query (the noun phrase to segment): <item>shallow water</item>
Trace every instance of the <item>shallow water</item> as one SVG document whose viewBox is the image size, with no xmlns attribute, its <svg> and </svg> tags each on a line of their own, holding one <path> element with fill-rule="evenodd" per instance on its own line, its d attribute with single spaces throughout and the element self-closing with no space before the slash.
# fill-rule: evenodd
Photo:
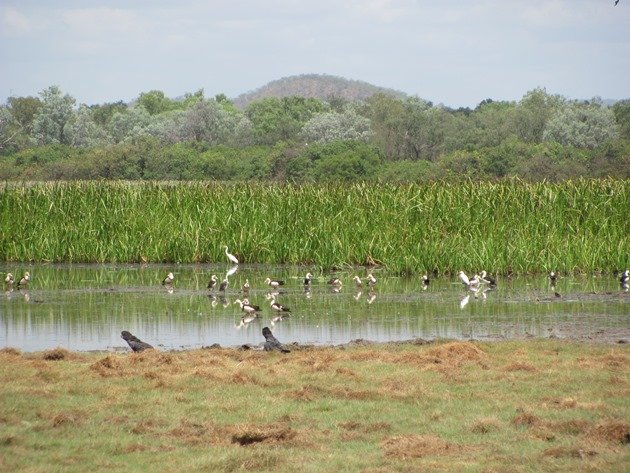
<svg viewBox="0 0 630 473">
<path fill-rule="evenodd" d="M 367 273 L 363 268 L 333 273 L 344 281 L 341 291 L 335 292 L 326 283 L 332 274 L 317 274 L 309 291 L 305 291 L 302 282 L 308 267 L 240 265 L 229 278 L 230 285 L 223 298 L 217 289 L 212 293 L 205 288 L 211 274 L 223 279 L 230 265 L 31 265 L 4 262 L 0 267 L 0 275 L 10 271 L 17 277 L 30 270 L 32 279 L 28 290 L 4 291 L 0 301 L 0 347 L 15 347 L 27 352 L 60 347 L 78 351 L 128 349 L 119 332 L 128 330 L 143 340 L 163 349 L 186 349 L 212 345 L 231 346 L 261 343 L 261 328 L 268 325 L 281 342 L 307 344 L 341 344 L 357 339 L 376 341 L 397 341 L 415 338 L 494 339 L 549 337 L 613 341 L 630 336 L 630 294 L 623 291 L 613 276 L 566 277 L 559 280 L 554 291 L 545 276 L 527 278 L 499 279 L 496 290 L 474 293 L 466 290 L 457 279 L 434 279 L 424 291 L 418 278 L 402 278 L 380 271 L 373 271 L 379 282 L 372 294 L 366 286 L 359 292 L 351 278 L 356 274 L 365 277 Z M 276 299 L 293 310 L 291 315 L 275 322 L 267 295 L 271 289 L 263 283 L 267 277 L 286 280 Z M 244 296 L 239 289 L 247 277 L 250 283 L 249 301 L 262 307 L 260 318 L 248 324 L 241 324 L 242 311 L 233 301 Z M 161 281 L 169 271 L 175 272 L 175 283 L 171 289 L 162 286 Z"/>
</svg>

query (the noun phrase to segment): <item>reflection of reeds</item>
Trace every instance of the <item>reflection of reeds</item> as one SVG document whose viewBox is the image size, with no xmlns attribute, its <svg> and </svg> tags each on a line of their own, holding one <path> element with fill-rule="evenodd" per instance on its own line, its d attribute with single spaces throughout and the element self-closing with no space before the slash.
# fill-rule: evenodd
<svg viewBox="0 0 630 473">
<path fill-rule="evenodd" d="M 178 183 L 73 182 L 5 186 L 0 191 L 0 259 L 8 261 L 131 262 L 224 262 L 223 244 L 229 245 L 242 261 L 250 263 L 313 263 L 325 268 L 377 263 L 399 273 L 436 272 L 476 271 L 483 268 L 493 273 L 545 272 L 552 269 L 566 272 L 608 270 L 627 267 L 629 255 L 627 207 L 630 200 L 630 182 L 621 180 L 582 180 L 555 184 L 519 182 L 409 185 L 379 184 L 279 185 L 254 184 Z"/>
</svg>

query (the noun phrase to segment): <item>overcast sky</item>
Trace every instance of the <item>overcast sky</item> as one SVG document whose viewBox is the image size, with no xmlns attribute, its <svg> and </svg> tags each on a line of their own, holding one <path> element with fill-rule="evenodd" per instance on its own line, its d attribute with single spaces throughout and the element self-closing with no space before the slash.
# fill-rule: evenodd
<svg viewBox="0 0 630 473">
<path fill-rule="evenodd" d="M 159 89 L 171 98 L 203 88 L 207 98 L 222 92 L 232 98 L 279 78 L 305 73 L 330 74 L 395 89 L 449 106 L 474 106 L 484 99 L 518 100 L 529 90 L 540 86 L 569 98 L 630 98 L 630 0 L 621 0 L 616 7 L 613 0 L 370 0 L 364 1 L 312 0 L 124 0 L 0 0 L 0 103 L 10 96 L 35 95 L 54 83 L 82 103 L 91 104 L 134 99 L 140 92 Z"/>
</svg>

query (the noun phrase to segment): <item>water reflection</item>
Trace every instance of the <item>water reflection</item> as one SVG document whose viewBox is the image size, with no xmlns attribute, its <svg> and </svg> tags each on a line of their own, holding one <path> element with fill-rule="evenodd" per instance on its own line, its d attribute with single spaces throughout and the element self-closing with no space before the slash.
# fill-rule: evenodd
<svg viewBox="0 0 630 473">
<path fill-rule="evenodd" d="M 217 343 L 223 346 L 262 343 L 261 329 L 266 325 L 274 326 L 278 337 L 286 343 L 338 344 L 359 338 L 380 341 L 390 341 L 414 338 L 494 338 L 563 336 L 572 331 L 586 337 L 599 331 L 613 329 L 627 334 L 630 327 L 630 299 L 617 278 L 591 277 L 559 278 L 552 289 L 547 276 L 499 280 L 495 289 L 482 285 L 471 291 L 457 279 L 432 279 L 428 285 L 418 278 L 401 278 L 383 272 L 373 273 L 378 284 L 357 286 L 353 282 L 354 272 L 338 272 L 333 276 L 312 272 L 306 285 L 304 274 L 311 268 L 289 267 L 198 265 L 169 267 L 158 265 L 61 265 L 39 266 L 3 264 L 1 273 L 30 271 L 29 289 L 5 288 L 5 297 L 0 299 L 0 347 L 9 346 L 31 351 L 61 346 L 73 350 L 126 349 L 119 332 L 127 329 L 142 340 L 164 349 L 196 348 Z M 213 274 L 225 275 L 229 283 L 223 291 L 208 285 Z M 255 314 L 244 314 L 236 300 L 245 300 L 262 309 Z M 278 313 L 271 308 L 274 301 L 290 307 L 292 314 Z M 273 289 L 265 280 L 269 274 L 286 283 Z M 168 272 L 175 274 L 171 285 L 161 285 Z"/>
</svg>

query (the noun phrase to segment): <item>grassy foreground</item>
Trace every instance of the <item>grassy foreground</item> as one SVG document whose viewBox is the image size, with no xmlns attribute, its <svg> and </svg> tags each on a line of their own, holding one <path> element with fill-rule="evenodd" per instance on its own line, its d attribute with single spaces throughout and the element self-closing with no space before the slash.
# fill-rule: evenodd
<svg viewBox="0 0 630 473">
<path fill-rule="evenodd" d="M 445 342 L 426 345 L 407 344 L 350 346 L 343 348 L 295 349 L 289 354 L 217 349 L 163 353 L 151 350 L 140 354 L 73 354 L 60 349 L 38 354 L 23 354 L 13 349 L 0 349 L 0 470 L 5 471 L 103 471 L 372 471 L 536 472 L 541 471 L 629 471 L 630 463 L 630 348 L 543 340 L 537 341 L 495 343 Z"/>
<path fill-rule="evenodd" d="M 377 263 L 392 271 L 412 273 L 430 271 L 441 273 L 485 269 L 493 273 L 581 272 L 614 272 L 630 266 L 630 221 L 627 217 L 630 198 L 630 181 L 607 179 L 528 184 L 520 181 L 388 185 L 384 184 L 275 185 L 247 183 L 229 185 L 203 182 L 171 183 L 79 182 L 28 184 L 9 183 L 0 189 L 0 261 L 98 262 L 225 262 L 224 244 L 245 263 L 306 264 L 326 268 Z"/>
</svg>

